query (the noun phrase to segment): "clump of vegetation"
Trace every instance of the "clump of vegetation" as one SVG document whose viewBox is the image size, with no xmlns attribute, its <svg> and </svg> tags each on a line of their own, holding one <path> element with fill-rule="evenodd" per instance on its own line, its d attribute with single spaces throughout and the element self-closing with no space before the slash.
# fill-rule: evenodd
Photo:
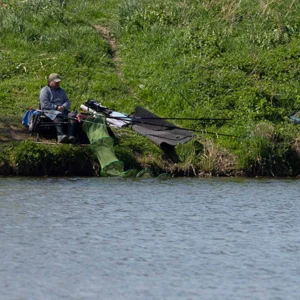
<svg viewBox="0 0 300 300">
<path fill-rule="evenodd" d="M 193 176 L 247 174 L 245 175 L 294 176 L 299 174 L 298 128 L 288 121 L 287 115 L 300 110 L 299 81 L 300 3 L 296 1 L 263 1 L 209 0 L 199 1 L 187 0 L 178 2 L 174 0 L 160 1 L 133 0 L 111 1 L 99 0 L 88 1 L 70 0 L 66 1 L 54 0 L 50 2 L 39 0 L 18 1 L 14 0 L 4 0 L 0 10 L 0 102 L 2 109 L 0 117 L 9 116 L 12 121 L 20 120 L 26 108 L 30 106 L 38 106 L 39 89 L 46 84 L 46 76 L 53 72 L 60 73 L 63 79 L 62 83 L 72 101 L 72 109 L 78 110 L 80 104 L 89 99 L 94 99 L 121 112 L 130 113 L 137 104 L 163 117 L 190 117 L 227 118 L 232 120 L 203 122 L 176 121 L 176 125 L 192 129 L 197 134 L 198 146 L 193 142 L 177 147 L 180 162 L 166 165 L 161 159 L 161 150 L 149 147 L 154 154 L 139 150 L 144 147 L 134 138 L 126 151 L 115 150 L 128 161 L 128 166 L 139 165 L 158 167 L 163 165 L 171 171 Z M 48 150 L 32 149 L 43 161 Z M 96 28 L 106 28 L 104 38 Z"/>
<path fill-rule="evenodd" d="M 24 142 L 3 146 L 4 151 L 0 156 L 0 171 L 2 175 L 6 175 L 10 174 L 32 176 L 99 176 L 99 166 L 95 162 L 93 155 L 88 148 L 84 149 L 80 147 L 73 147 L 70 145 L 48 145 L 38 144 L 32 141 L 24 141 Z"/>
</svg>

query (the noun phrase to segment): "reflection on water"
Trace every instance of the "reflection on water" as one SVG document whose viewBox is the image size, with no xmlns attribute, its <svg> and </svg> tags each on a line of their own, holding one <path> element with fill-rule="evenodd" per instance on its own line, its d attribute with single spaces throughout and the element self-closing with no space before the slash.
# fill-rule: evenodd
<svg viewBox="0 0 300 300">
<path fill-rule="evenodd" d="M 261 180 L 237 179 L 171 179 L 162 181 L 155 179 L 139 180 L 111 178 L 0 178 L 0 300 L 23 299 L 173 299 L 298 299 L 300 292 L 300 210 L 299 199 L 300 181 L 267 179 Z"/>
</svg>

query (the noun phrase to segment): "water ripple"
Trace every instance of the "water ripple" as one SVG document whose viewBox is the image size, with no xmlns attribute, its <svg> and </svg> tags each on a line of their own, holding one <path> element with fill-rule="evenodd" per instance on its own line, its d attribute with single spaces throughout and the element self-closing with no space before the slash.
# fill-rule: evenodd
<svg viewBox="0 0 300 300">
<path fill-rule="evenodd" d="M 0 178 L 0 248 L 1 252 L 0 279 L 0 300 L 29 299 L 170 299 L 297 299 L 300 292 L 300 232 L 298 195 L 300 180 L 203 179 L 139 180 L 112 178 Z"/>
</svg>

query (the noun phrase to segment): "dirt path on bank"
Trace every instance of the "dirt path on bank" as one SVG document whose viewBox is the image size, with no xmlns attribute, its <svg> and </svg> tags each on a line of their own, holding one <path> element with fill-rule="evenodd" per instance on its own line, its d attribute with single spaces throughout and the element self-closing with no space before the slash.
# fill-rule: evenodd
<svg viewBox="0 0 300 300">
<path fill-rule="evenodd" d="M 122 72 L 121 71 L 121 61 L 117 45 L 115 38 L 111 35 L 109 28 L 99 25 L 93 25 L 93 26 L 99 33 L 109 45 L 111 50 L 111 54 L 112 60 L 114 64 L 116 73 L 122 82 L 126 85 L 131 96 L 139 100 L 135 93 L 133 89 L 128 86 Z"/>
<path fill-rule="evenodd" d="M 20 125 L 10 125 L 9 122 L 0 122 L 0 143 L 5 143 L 17 141 L 31 140 L 35 140 L 36 138 L 35 137 L 30 135 L 28 129 L 21 125 L 21 119 L 20 121 Z"/>
<path fill-rule="evenodd" d="M 117 75 L 119 76 L 122 81 L 123 81 L 123 77 L 119 66 L 120 60 L 118 51 L 116 43 L 116 40 L 111 36 L 109 28 L 101 26 L 102 25 L 93 25 L 93 26 L 99 34 L 103 37 L 110 47 L 111 51 L 111 56 L 114 63 Z"/>
</svg>

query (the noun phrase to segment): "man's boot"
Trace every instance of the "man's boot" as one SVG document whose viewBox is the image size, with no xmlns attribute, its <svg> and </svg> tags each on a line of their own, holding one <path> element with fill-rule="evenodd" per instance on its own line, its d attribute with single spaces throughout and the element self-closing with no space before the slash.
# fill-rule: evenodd
<svg viewBox="0 0 300 300">
<path fill-rule="evenodd" d="M 74 135 L 74 125 L 75 127 L 74 121 L 70 120 L 68 126 L 67 130 L 68 138 L 68 142 L 74 144 L 76 141 L 76 139 Z"/>
<path fill-rule="evenodd" d="M 68 136 L 64 134 L 62 128 L 62 124 L 57 123 L 55 126 L 57 134 L 57 142 L 60 143 L 67 143 L 68 141 Z"/>
</svg>

